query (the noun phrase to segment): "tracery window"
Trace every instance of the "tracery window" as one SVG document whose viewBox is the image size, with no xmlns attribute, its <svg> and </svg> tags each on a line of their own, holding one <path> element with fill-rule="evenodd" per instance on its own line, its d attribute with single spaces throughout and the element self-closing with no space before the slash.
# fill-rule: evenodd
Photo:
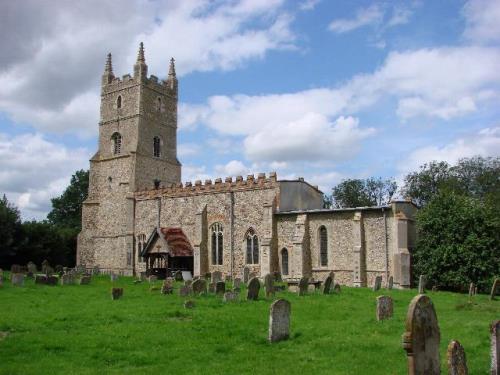
<svg viewBox="0 0 500 375">
<path fill-rule="evenodd" d="M 117 155 L 121 153 L 122 137 L 119 132 L 114 132 L 111 138 L 112 140 L 112 150 L 114 155 Z"/>
<path fill-rule="evenodd" d="M 258 237 L 253 229 L 251 229 L 247 232 L 246 239 L 246 263 L 249 264 L 258 264 L 259 262 L 259 246 Z"/>
<path fill-rule="evenodd" d="M 319 230 L 320 255 L 320 265 L 323 266 L 328 266 L 328 245 L 327 230 L 325 226 L 321 226 Z"/>
<path fill-rule="evenodd" d="M 157 136 L 156 135 L 153 139 L 153 156 L 159 158 L 161 155 L 161 138 Z"/>
<path fill-rule="evenodd" d="M 282 275 L 288 275 L 289 273 L 289 267 L 288 250 L 285 248 L 284 247 L 281 251 L 281 271 Z"/>
<path fill-rule="evenodd" d="M 212 265 L 223 265 L 223 227 L 221 223 L 214 223 L 211 228 L 211 239 L 212 261 Z"/>
</svg>

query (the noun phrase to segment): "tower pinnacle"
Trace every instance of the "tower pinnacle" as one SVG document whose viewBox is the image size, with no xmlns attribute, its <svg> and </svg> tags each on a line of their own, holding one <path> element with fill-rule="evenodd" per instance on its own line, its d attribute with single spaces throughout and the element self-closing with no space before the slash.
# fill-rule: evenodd
<svg viewBox="0 0 500 375">
<path fill-rule="evenodd" d="M 102 85 L 110 84 L 113 81 L 114 77 L 112 65 L 112 57 L 111 53 L 108 53 L 105 65 L 105 69 L 103 74 L 102 77 Z"/>
<path fill-rule="evenodd" d="M 169 71 L 168 76 L 171 77 L 175 78 L 176 76 L 175 65 L 175 61 L 173 57 L 172 57 L 170 61 Z"/>
<path fill-rule="evenodd" d="M 108 53 L 106 62 L 105 67 L 105 73 L 113 73 L 112 62 L 112 57 L 111 53 Z"/>
<path fill-rule="evenodd" d="M 140 42 L 139 50 L 138 52 L 137 63 L 145 63 L 144 47 L 143 42 Z"/>
<path fill-rule="evenodd" d="M 140 78 L 140 80 L 144 80 L 147 78 L 147 74 L 148 68 L 145 62 L 144 46 L 142 42 L 140 42 L 136 65 L 134 65 L 134 78 Z"/>
</svg>

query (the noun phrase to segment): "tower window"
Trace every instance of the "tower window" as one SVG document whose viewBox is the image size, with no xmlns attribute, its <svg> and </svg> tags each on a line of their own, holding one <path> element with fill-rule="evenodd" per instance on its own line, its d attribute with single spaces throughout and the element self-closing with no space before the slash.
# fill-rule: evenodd
<svg viewBox="0 0 500 375">
<path fill-rule="evenodd" d="M 159 158 L 161 155 L 161 138 L 157 136 L 156 135 L 153 139 L 153 156 Z"/>
<path fill-rule="evenodd" d="M 246 263 L 249 264 L 258 264 L 259 262 L 259 249 L 258 238 L 253 229 L 251 229 L 247 232 L 246 239 Z"/>
<path fill-rule="evenodd" d="M 211 237 L 212 265 L 223 265 L 223 229 L 222 224 L 216 223 L 212 225 L 211 229 L 212 235 L 211 233 Z"/>
<path fill-rule="evenodd" d="M 289 269 L 288 250 L 285 248 L 283 248 L 281 252 L 281 271 L 283 275 L 288 275 L 289 273 Z"/>
<path fill-rule="evenodd" d="M 117 99 L 116 105 L 119 110 L 122 106 L 122 98 L 120 94 Z"/>
<path fill-rule="evenodd" d="M 112 140 L 112 151 L 114 155 L 117 155 L 121 153 L 122 137 L 119 132 L 115 132 L 112 136 L 111 138 Z"/>
</svg>

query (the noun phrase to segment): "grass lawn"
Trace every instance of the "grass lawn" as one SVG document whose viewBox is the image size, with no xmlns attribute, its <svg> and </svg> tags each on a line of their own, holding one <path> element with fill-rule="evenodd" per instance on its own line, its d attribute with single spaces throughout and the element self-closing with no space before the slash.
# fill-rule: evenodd
<svg viewBox="0 0 500 375">
<path fill-rule="evenodd" d="M 24 287 L 12 287 L 5 272 L 6 280 L 0 290 L 0 374 L 286 374 L 406 374 L 406 354 L 402 348 L 401 341 L 408 304 L 417 292 L 396 290 L 373 292 L 369 289 L 343 287 L 340 295 L 322 295 L 318 293 L 301 297 L 289 292 L 280 292 L 276 296 L 288 299 L 292 306 L 291 340 L 270 345 L 267 341 L 269 309 L 273 300 L 264 298 L 263 289 L 259 301 L 226 304 L 213 295 L 193 298 L 197 306 L 190 311 L 182 307 L 185 299 L 177 295 L 178 283 L 174 295 L 161 295 L 159 291 L 150 291 L 148 283 L 134 285 L 132 278 L 123 277 L 113 284 L 124 288 L 124 297 L 116 302 L 110 299 L 110 277 L 96 277 L 89 286 L 38 286 L 29 279 Z M 500 301 L 489 302 L 487 295 L 478 295 L 470 305 L 466 295 L 443 292 L 429 293 L 437 311 L 441 333 L 441 352 L 442 372 L 446 373 L 446 347 L 452 338 L 459 340 L 465 348 L 470 374 L 489 374 L 489 322 L 500 318 Z M 394 298 L 394 318 L 378 323 L 375 318 L 375 297 L 384 294 Z"/>
</svg>

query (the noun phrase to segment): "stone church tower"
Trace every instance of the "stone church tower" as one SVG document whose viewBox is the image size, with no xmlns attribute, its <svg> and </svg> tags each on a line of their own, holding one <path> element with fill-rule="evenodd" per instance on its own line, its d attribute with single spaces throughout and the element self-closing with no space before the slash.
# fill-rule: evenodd
<svg viewBox="0 0 500 375">
<path fill-rule="evenodd" d="M 163 81 L 152 75 L 148 77 L 148 67 L 145 61 L 143 44 L 141 42 L 133 76 L 127 74 L 121 78 L 115 77 L 112 68 L 111 54 L 108 55 L 102 80 L 98 151 L 90 161 L 89 195 L 82 208 L 82 230 L 78 238 L 77 264 L 89 267 L 98 265 L 102 269 L 111 268 L 120 269 L 129 274 L 133 272 L 134 236 L 134 192 L 140 190 L 159 188 L 158 186 L 181 182 L 181 166 L 177 158 L 177 119 L 178 85 L 173 58 L 171 61 L 167 79 Z"/>
</svg>

